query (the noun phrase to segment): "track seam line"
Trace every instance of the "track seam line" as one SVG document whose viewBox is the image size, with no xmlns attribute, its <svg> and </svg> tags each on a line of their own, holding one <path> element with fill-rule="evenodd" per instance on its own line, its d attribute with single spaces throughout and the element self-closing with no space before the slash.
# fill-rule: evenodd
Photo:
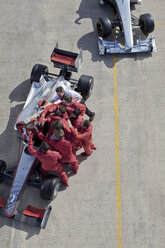
<svg viewBox="0 0 165 248">
<path fill-rule="evenodd" d="M 120 181 L 120 162 L 119 143 L 119 128 L 118 109 L 118 101 L 117 82 L 117 71 L 116 60 L 116 56 L 114 53 L 113 58 L 113 71 L 114 89 L 114 104 L 115 130 L 115 150 L 116 154 L 115 158 L 116 166 L 116 196 L 117 214 L 117 248 L 122 248 L 122 240 L 121 215 L 121 200 Z"/>
</svg>

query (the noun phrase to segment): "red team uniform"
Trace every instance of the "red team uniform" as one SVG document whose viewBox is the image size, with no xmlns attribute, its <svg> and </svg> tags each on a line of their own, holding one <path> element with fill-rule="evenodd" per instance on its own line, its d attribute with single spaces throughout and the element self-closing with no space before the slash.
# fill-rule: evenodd
<svg viewBox="0 0 165 248">
<path fill-rule="evenodd" d="M 46 136 L 41 132 L 37 132 L 33 127 L 29 128 L 25 126 L 24 122 L 17 123 L 17 128 L 24 138 L 26 138 L 24 135 L 24 128 L 26 132 L 32 131 L 34 139 L 36 136 L 43 141 L 48 143 L 52 149 L 46 152 L 38 151 L 33 148 L 32 141 L 32 136 L 29 134 L 28 150 L 32 155 L 38 158 L 41 162 L 41 167 L 43 176 L 46 176 L 49 171 L 56 171 L 60 175 L 63 182 L 69 187 L 67 176 L 63 168 L 62 164 L 66 162 L 71 164 L 76 174 L 79 168 L 78 161 L 76 157 L 76 151 L 78 147 L 84 149 L 86 155 L 92 155 L 92 149 L 96 149 L 96 148 L 92 141 L 92 130 L 93 128 L 91 122 L 89 128 L 84 128 L 80 125 L 83 120 L 84 115 L 87 107 L 83 104 L 73 101 L 70 106 L 66 106 L 62 102 L 58 104 L 53 104 L 46 107 L 43 111 L 38 121 L 38 124 L 42 124 L 46 122 L 50 123 L 48 132 Z M 54 129 L 51 124 L 54 120 L 60 120 L 63 125 L 64 137 L 60 139 L 55 138 Z M 81 114 L 75 119 L 71 119 L 72 124 L 72 128 L 69 127 L 67 120 L 72 113 L 76 109 L 81 110 Z M 66 107 L 67 112 L 62 115 L 58 115 L 57 110 L 61 105 Z"/>
</svg>

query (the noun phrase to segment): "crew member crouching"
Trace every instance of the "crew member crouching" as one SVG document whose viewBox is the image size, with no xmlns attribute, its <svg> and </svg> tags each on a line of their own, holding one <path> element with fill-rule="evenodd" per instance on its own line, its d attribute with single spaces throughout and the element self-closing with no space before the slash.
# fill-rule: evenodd
<svg viewBox="0 0 165 248">
<path fill-rule="evenodd" d="M 69 186 L 68 179 L 68 178 L 60 162 L 61 156 L 58 151 L 52 151 L 47 143 L 43 142 L 40 148 L 40 151 L 38 151 L 33 148 L 32 141 L 32 136 L 33 136 L 31 132 L 28 133 L 29 137 L 28 148 L 29 153 L 36 157 L 40 160 L 41 164 L 42 172 L 44 177 L 46 176 L 48 172 L 52 171 L 56 171 L 59 175 L 61 178 L 61 179 L 66 186 Z"/>
</svg>

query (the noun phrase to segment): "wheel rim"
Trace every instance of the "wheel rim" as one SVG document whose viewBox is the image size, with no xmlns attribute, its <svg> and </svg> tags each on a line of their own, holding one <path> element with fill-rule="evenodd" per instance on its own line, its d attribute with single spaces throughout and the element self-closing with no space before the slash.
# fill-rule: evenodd
<svg viewBox="0 0 165 248">
<path fill-rule="evenodd" d="M 46 68 L 44 74 L 45 75 L 49 74 L 48 73 L 48 68 Z"/>
<path fill-rule="evenodd" d="M 54 191 L 53 197 L 54 199 L 57 195 L 59 190 L 60 184 L 58 183 L 55 188 Z"/>
<path fill-rule="evenodd" d="M 101 24 L 99 22 L 97 25 L 97 29 L 99 36 L 102 36 L 103 31 L 102 28 Z"/>
<path fill-rule="evenodd" d="M 145 26 L 143 21 L 140 21 L 140 26 L 141 30 L 145 31 Z"/>
<path fill-rule="evenodd" d="M 91 95 L 93 88 L 93 84 L 92 84 L 89 91 L 89 97 Z"/>
</svg>

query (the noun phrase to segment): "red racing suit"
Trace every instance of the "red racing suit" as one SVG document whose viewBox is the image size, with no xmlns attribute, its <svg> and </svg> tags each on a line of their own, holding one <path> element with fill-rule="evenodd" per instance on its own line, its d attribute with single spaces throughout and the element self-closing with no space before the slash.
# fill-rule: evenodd
<svg viewBox="0 0 165 248">
<path fill-rule="evenodd" d="M 80 109 L 81 111 L 81 116 L 85 116 L 84 115 L 86 111 L 86 106 L 85 105 L 75 101 L 72 101 L 71 105 L 68 107 L 66 107 L 68 113 L 71 114 L 72 113 L 74 109 Z"/>
<path fill-rule="evenodd" d="M 79 146 L 83 147 L 85 152 L 87 155 L 91 155 L 92 152 L 91 149 L 96 149 L 95 145 L 92 142 L 92 130 L 93 128 L 91 123 L 90 126 L 86 129 L 81 127 L 79 129 L 78 127 L 78 131 L 74 129 L 73 125 L 71 129 L 74 136 L 79 142 L 78 146 Z"/>
<path fill-rule="evenodd" d="M 46 142 L 53 148 L 60 153 L 62 157 L 60 161 L 62 163 L 70 163 L 72 166 L 75 172 L 76 174 L 79 168 L 78 161 L 72 151 L 72 147 L 71 143 L 64 138 L 63 138 L 59 140 L 53 139 L 54 140 L 49 139 L 46 137 L 40 132 L 38 133 L 38 137 L 42 140 Z"/>
<path fill-rule="evenodd" d="M 56 111 L 60 106 L 64 106 L 64 105 L 60 103 L 58 104 L 52 104 L 47 106 L 43 111 L 39 120 L 39 123 L 42 123 L 44 119 L 47 119 L 49 122 L 52 118 L 53 121 L 54 117 L 55 115 L 56 117 Z M 67 113 L 63 113 L 65 114 L 60 118 L 63 119 L 67 119 L 68 117 Z M 50 116 L 50 120 L 49 118 Z"/>
<path fill-rule="evenodd" d="M 38 122 L 41 123 L 42 123 L 45 118 L 45 116 L 49 113 L 54 113 L 52 112 L 56 113 L 55 112 L 58 107 L 58 105 L 56 104 L 53 104 L 49 105 L 44 109 Z"/>
<path fill-rule="evenodd" d="M 80 128 L 80 125 L 81 123 L 84 119 L 80 114 L 77 119 L 75 119 L 69 118 L 72 124 L 75 128 Z"/>
<path fill-rule="evenodd" d="M 60 175 L 63 182 L 68 186 L 69 186 L 68 182 L 68 178 L 60 162 L 59 161 L 61 158 L 61 154 L 60 156 L 59 152 L 49 150 L 45 153 L 44 153 L 40 151 L 35 150 L 32 145 L 32 136 L 29 136 L 28 149 L 28 150 L 32 155 L 36 157 L 41 161 L 42 165 L 41 165 L 43 176 L 47 176 L 45 175 L 50 171 L 55 171 Z"/>
<path fill-rule="evenodd" d="M 65 135 L 65 139 L 72 143 L 73 143 L 73 140 L 74 138 L 70 129 L 66 120 L 66 119 L 59 117 L 61 116 L 51 115 L 53 116 L 48 116 L 46 117 L 46 121 L 50 123 L 49 129 L 47 134 L 46 137 L 49 138 L 51 137 L 54 132 L 54 130 L 51 125 L 51 123 L 55 120 L 60 120 L 62 122 L 63 126 L 64 133 Z M 67 116 L 67 113 L 66 114 Z"/>
</svg>

